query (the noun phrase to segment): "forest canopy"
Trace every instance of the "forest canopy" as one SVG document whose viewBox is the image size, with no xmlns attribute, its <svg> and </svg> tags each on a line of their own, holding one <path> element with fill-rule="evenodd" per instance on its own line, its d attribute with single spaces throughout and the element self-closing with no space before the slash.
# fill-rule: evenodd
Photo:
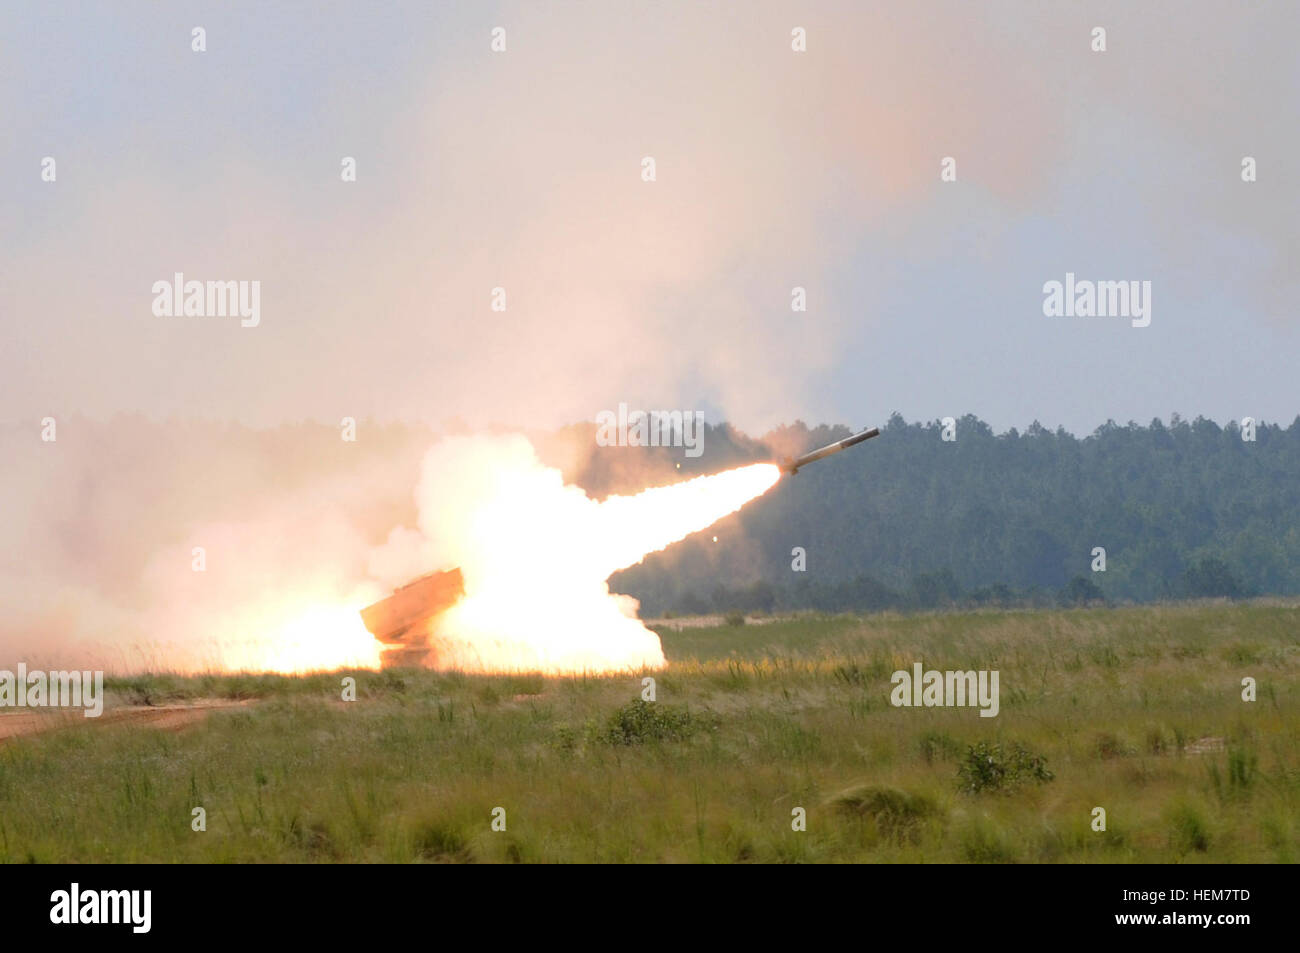
<svg viewBox="0 0 1300 953">
<path fill-rule="evenodd" d="M 1223 426 L 1202 417 L 1120 425 L 1110 420 L 1085 438 L 1035 424 L 999 434 L 970 414 L 957 420 L 954 440 L 944 440 L 941 422 L 909 423 L 894 413 L 878 439 L 786 478 L 766 496 L 712 528 L 611 578 L 611 588 L 642 599 L 643 614 L 810 609 L 834 611 L 977 605 L 1066 605 L 1300 593 L 1300 417 L 1287 428 L 1259 422 L 1250 441 L 1236 422 Z M 754 440 L 725 425 L 707 429 L 704 459 L 690 462 L 692 472 L 714 472 L 727 466 L 821 446 L 851 433 L 850 427 L 807 427 L 799 423 Z"/>
</svg>

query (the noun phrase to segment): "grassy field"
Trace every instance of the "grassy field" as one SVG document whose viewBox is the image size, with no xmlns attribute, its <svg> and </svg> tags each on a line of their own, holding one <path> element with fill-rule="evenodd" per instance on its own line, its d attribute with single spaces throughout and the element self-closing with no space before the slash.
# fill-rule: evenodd
<svg viewBox="0 0 1300 953">
<path fill-rule="evenodd" d="M 356 674 L 358 701 L 341 701 L 341 673 L 305 677 L 156 675 L 110 681 L 111 704 L 156 705 L 194 698 L 255 699 L 173 731 L 132 724 L 93 723 L 9 740 L 0 746 L 0 859 L 10 862 L 142 861 L 805 862 L 1295 862 L 1300 856 L 1300 608 L 1257 604 L 811 618 L 661 631 L 670 666 L 656 677 L 657 702 L 641 704 L 641 676 L 566 678 L 474 676 L 413 671 Z M 998 669 L 1002 711 L 983 719 L 976 708 L 893 708 L 889 675 L 918 661 L 937 669 Z M 1045 769 L 1014 779 L 1014 752 Z M 1258 682 L 1258 700 L 1243 702 L 1241 680 L 1248 675 Z M 190 829 L 195 806 L 206 809 L 207 831 Z M 1106 809 L 1107 830 L 1091 830 L 1093 807 Z M 806 811 L 806 831 L 791 830 L 795 807 Z M 491 830 L 491 814 L 504 807 L 506 831 Z"/>
</svg>

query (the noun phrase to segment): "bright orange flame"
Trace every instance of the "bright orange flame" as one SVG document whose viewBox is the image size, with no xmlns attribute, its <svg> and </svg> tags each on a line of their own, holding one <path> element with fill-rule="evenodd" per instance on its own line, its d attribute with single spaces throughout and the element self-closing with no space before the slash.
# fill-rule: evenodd
<svg viewBox="0 0 1300 953">
<path fill-rule="evenodd" d="M 443 442 L 429 453 L 419 494 L 424 542 L 415 544 L 402 570 L 409 575 L 435 567 L 462 569 L 467 596 L 435 622 L 433 664 L 440 668 L 487 672 L 597 673 L 662 667 L 665 663 L 659 637 L 637 619 L 637 600 L 609 592 L 608 576 L 719 520 L 769 489 L 781 476 L 775 464 L 756 464 L 600 502 L 591 499 L 578 487 L 564 485 L 560 472 L 541 465 L 523 437 L 507 438 L 459 438 Z M 412 547 L 411 538 L 390 539 L 390 550 Z"/>
<path fill-rule="evenodd" d="M 467 597 L 438 621 L 436 665 L 478 671 L 602 672 L 662 667 L 665 663 L 659 638 L 636 618 L 638 603 L 630 597 L 610 593 L 606 581 L 613 572 L 640 562 L 645 556 L 712 524 L 770 488 L 780 476 L 777 466 L 760 464 L 626 497 L 614 497 L 578 510 L 585 517 L 559 528 L 545 517 L 522 524 L 511 517 L 517 513 L 484 513 L 480 539 L 485 548 L 464 566 Z M 500 553 L 492 547 L 494 541 L 503 544 Z"/>
</svg>

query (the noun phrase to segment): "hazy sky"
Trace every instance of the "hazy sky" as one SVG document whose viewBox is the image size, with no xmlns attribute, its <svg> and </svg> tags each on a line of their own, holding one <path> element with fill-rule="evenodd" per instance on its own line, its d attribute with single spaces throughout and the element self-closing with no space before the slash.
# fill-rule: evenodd
<svg viewBox="0 0 1300 953">
<path fill-rule="evenodd" d="M 875 424 L 897 409 L 910 419 L 978 413 L 999 429 L 1039 421 L 1086 433 L 1103 421 L 1181 414 L 1290 421 L 1296 415 L 1300 117 L 1300 5 L 1279 4 L 807 3 L 421 3 L 6 4 L 0 14 L 0 276 L 2 421 L 137 411 L 159 418 L 198 416 L 267 425 L 304 418 L 490 422 L 532 428 L 586 419 L 616 405 L 704 410 L 754 431 L 788 419 Z M 1151 326 L 1135 329 L 1126 318 L 1044 317 L 1042 285 L 1069 272 L 1086 279 L 1151 281 Z M 234 317 L 155 317 L 151 285 L 180 271 L 189 279 L 260 281 L 261 325 L 244 329 Z M 808 311 L 791 312 L 792 287 L 807 288 Z M 1259 181 L 1242 182 L 1242 157 L 1256 157 Z M 342 157 L 356 157 L 357 182 L 341 182 Z M 956 159 L 956 182 L 940 182 L 942 157 Z M 806 29 L 807 52 L 791 50 L 792 28 Z M 193 27 L 205 28 L 207 52 L 191 51 Z M 56 159 L 57 181 L 41 181 L 43 157 Z M 1090 49 L 1095 26 L 1106 28 L 1106 53 Z M 495 26 L 506 29 L 506 52 L 489 48 Z M 506 311 L 490 309 L 495 286 L 506 288 Z M 642 181 L 644 156 L 655 158 L 657 181 Z"/>
</svg>

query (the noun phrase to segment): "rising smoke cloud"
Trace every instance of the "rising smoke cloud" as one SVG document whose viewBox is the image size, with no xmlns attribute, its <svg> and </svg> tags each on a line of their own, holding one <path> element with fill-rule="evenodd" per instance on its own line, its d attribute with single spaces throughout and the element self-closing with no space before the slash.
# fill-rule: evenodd
<svg viewBox="0 0 1300 953">
<path fill-rule="evenodd" d="M 1017 228 L 1090 200 L 1093 175 L 1121 161 L 1150 192 L 1139 222 L 1162 229 L 1148 240 L 1197 273 L 1208 234 L 1238 235 L 1259 251 L 1233 263 L 1240 287 L 1273 303 L 1290 300 L 1295 184 L 1245 193 L 1233 173 L 1246 143 L 1261 156 L 1294 155 L 1295 124 L 1275 121 L 1276 96 L 1297 93 L 1286 28 L 1271 28 L 1267 11 L 1122 4 L 1100 12 L 1118 48 L 1101 56 L 1087 51 L 1089 16 L 1023 4 L 747 4 L 741 17 L 732 4 L 550 5 L 445 5 L 447 22 L 428 22 L 428 4 L 312 16 L 295 7 L 210 11 L 221 48 L 195 57 L 141 4 L 138 30 L 123 30 L 122 10 L 46 19 L 32 6 L 7 33 L 50 37 L 7 51 L 0 101 L 13 121 L 0 153 L 13 169 L 28 169 L 48 141 L 64 170 L 54 186 L 17 173 L 2 180 L 18 213 L 0 223 L 0 312 L 16 317 L 4 356 L 5 419 L 124 410 L 166 417 L 209 414 L 259 425 L 343 416 L 559 426 L 624 400 L 643 407 L 713 406 L 750 431 L 764 430 L 792 414 L 843 420 L 847 410 L 823 385 L 846 345 L 897 318 L 887 292 L 910 267 L 950 255 L 938 239 L 970 226 L 977 259 L 1023 262 Z M 151 317 L 149 285 L 177 271 L 261 281 L 264 299 L 259 328 Z M 863 258 L 869 235 L 901 252 L 879 273 Z M 939 192 L 939 157 L 959 159 L 961 189 Z M 971 323 L 964 312 L 933 316 L 932 341 Z M 1011 273 L 1016 285 L 1036 290 L 1045 278 L 1037 261 Z M 490 53 L 488 31 L 499 22 L 509 27 L 509 52 Z M 789 292 L 807 286 L 811 311 L 793 319 Z M 358 182 L 337 181 L 341 155 L 358 159 Z M 809 52 L 791 53 L 790 28 L 808 30 Z M 655 156 L 659 180 L 640 182 L 640 159 Z M 90 86 L 112 108 L 84 116 Z M 490 290 L 507 289 L 508 311 L 490 312 Z M 1042 355 L 1061 353 L 1061 337 L 1048 337 Z M 899 399 L 882 388 L 871 403 Z M 178 111 L 175 98 L 205 107 Z"/>
</svg>

